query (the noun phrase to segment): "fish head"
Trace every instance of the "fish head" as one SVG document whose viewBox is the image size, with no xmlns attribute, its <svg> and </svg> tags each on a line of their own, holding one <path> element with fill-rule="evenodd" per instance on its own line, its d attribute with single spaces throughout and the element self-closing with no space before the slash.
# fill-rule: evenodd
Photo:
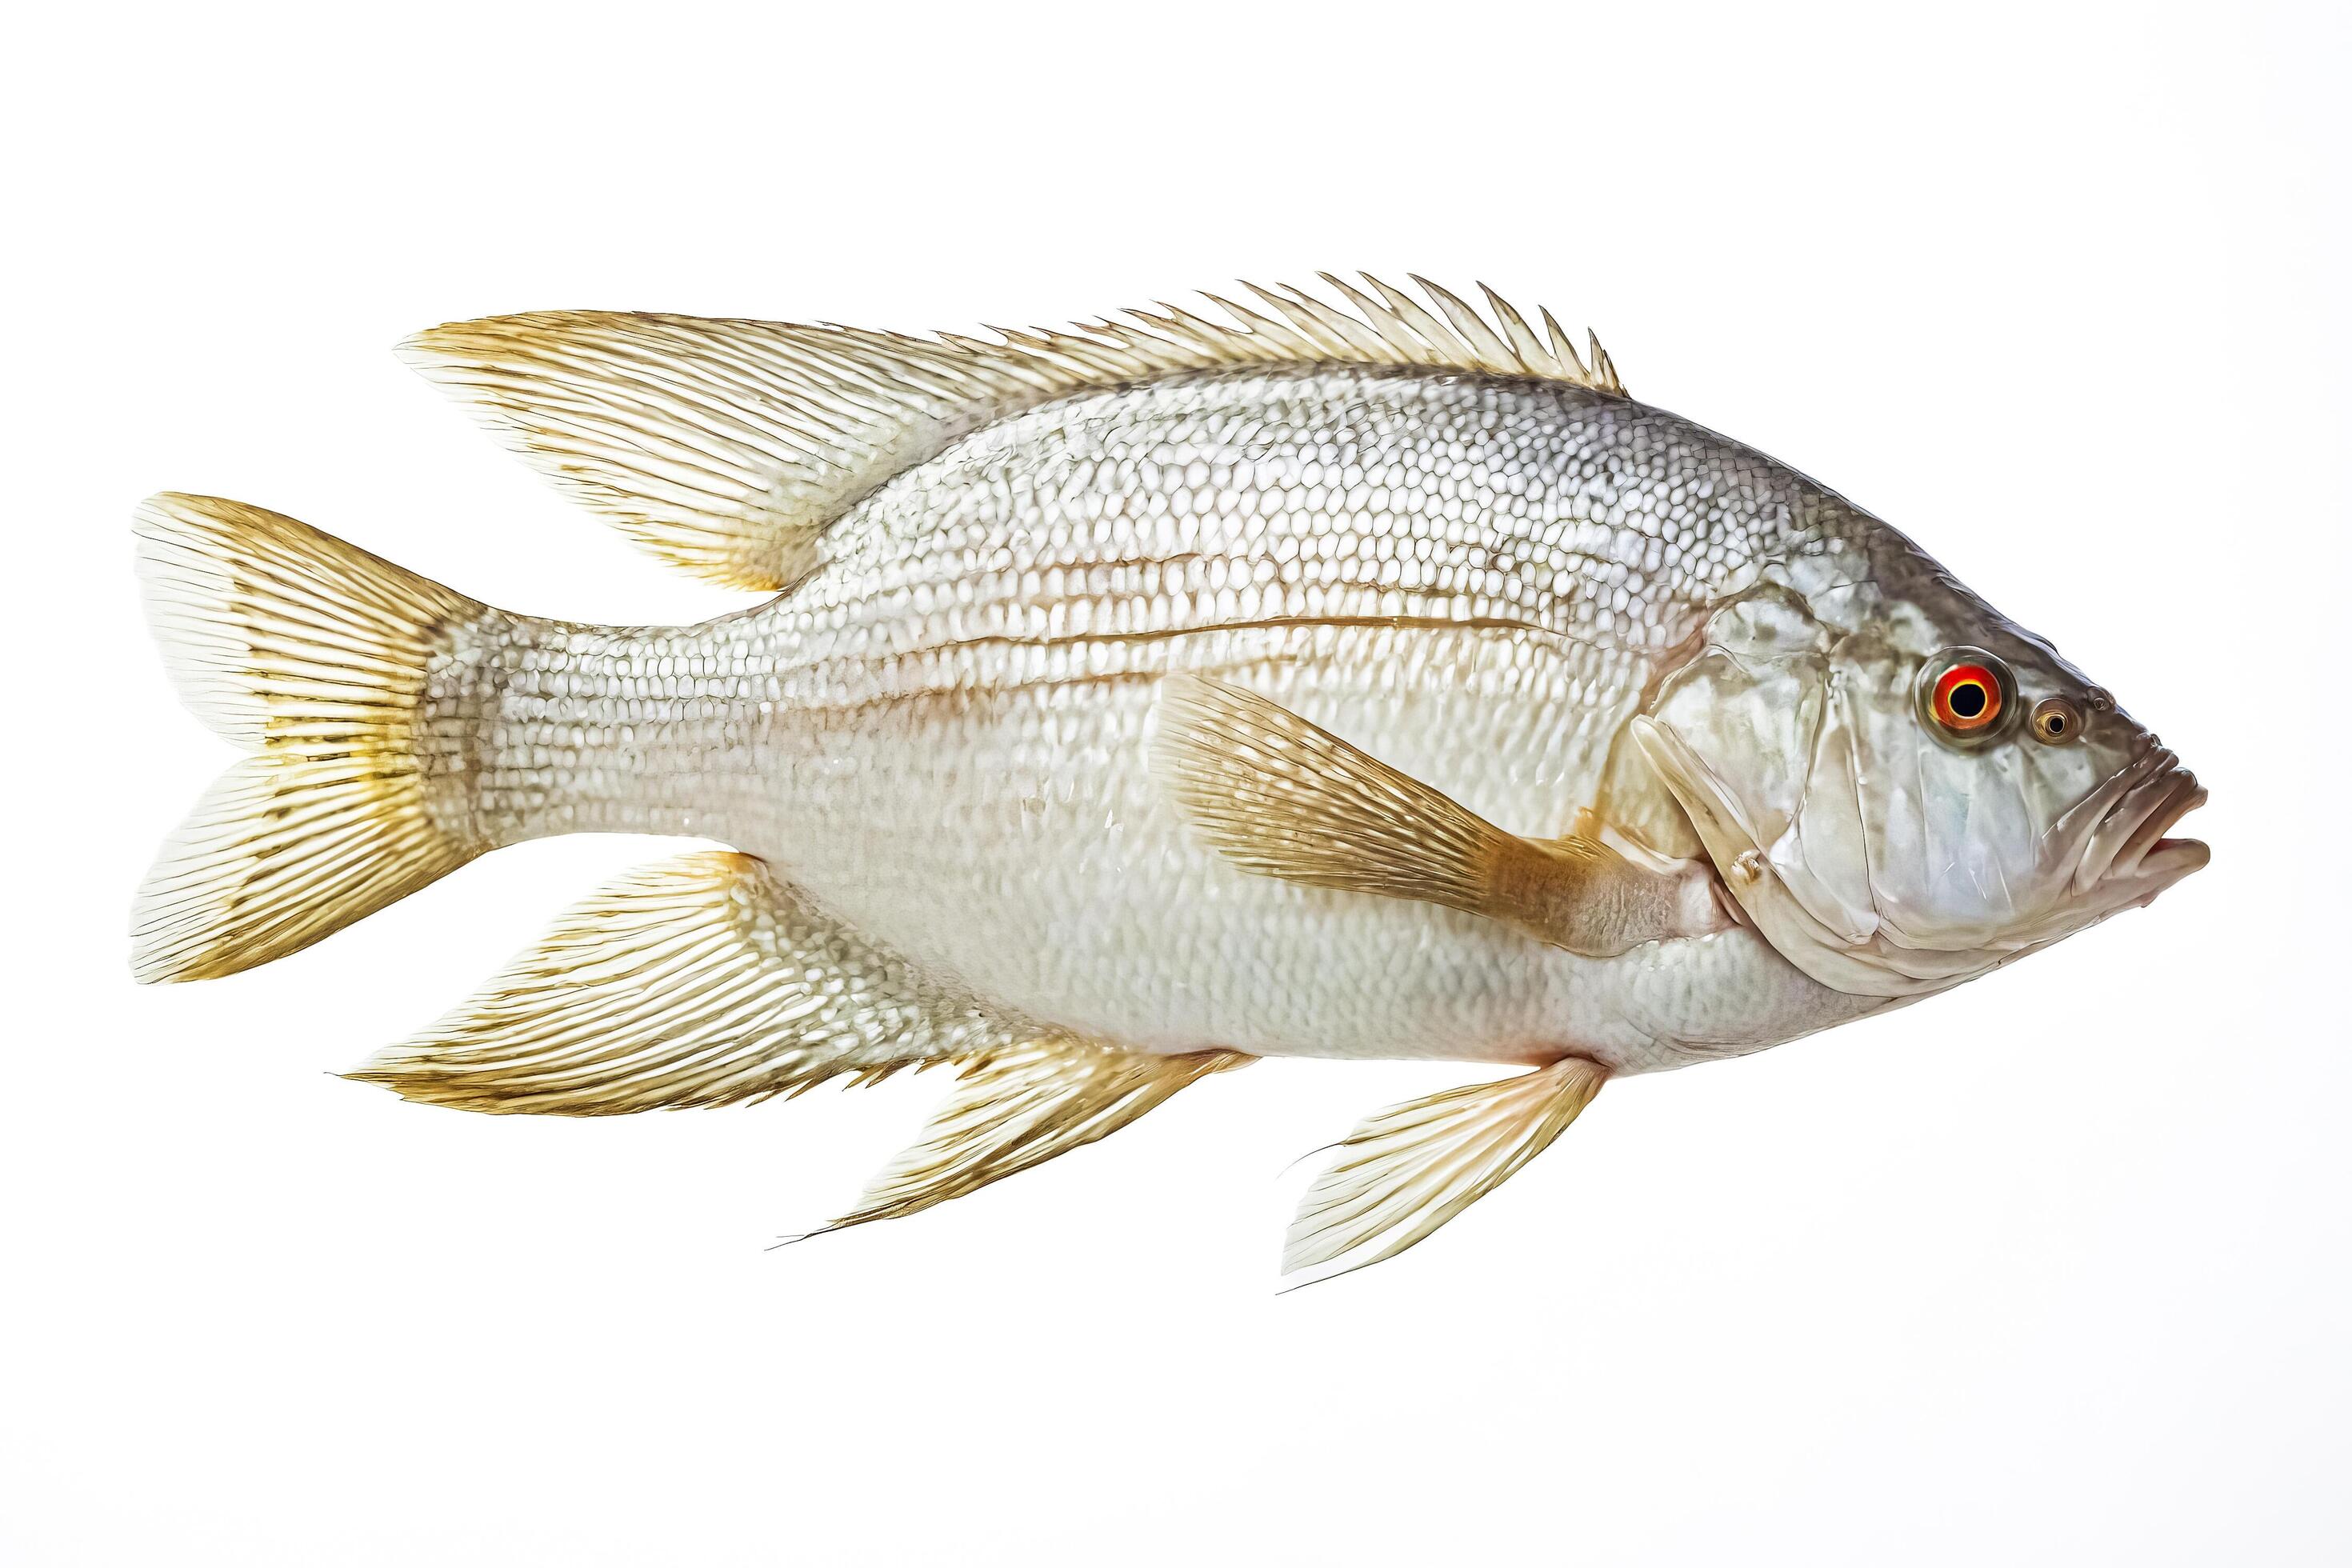
<svg viewBox="0 0 2352 1568">
<path fill-rule="evenodd" d="M 1684 811 L 1745 919 L 1812 979 L 1847 993 L 1910 997 L 1945 989 L 2151 899 L 2208 861 L 2204 844 L 2165 836 L 2206 794 L 2170 750 L 2044 641 L 2010 622 L 1906 544 L 1858 572 L 1765 580 L 1714 613 L 1698 653 L 1668 679 L 1633 731 L 1643 752 Z"/>
</svg>

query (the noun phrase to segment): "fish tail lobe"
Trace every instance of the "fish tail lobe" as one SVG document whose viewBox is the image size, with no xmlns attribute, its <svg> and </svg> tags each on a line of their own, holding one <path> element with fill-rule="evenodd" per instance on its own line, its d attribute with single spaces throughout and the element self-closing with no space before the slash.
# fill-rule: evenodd
<svg viewBox="0 0 2352 1568">
<path fill-rule="evenodd" d="M 492 846 L 470 826 L 464 780 L 464 690 L 508 616 L 279 513 L 228 500 L 166 492 L 142 502 L 136 515 L 139 568 L 148 618 L 184 702 L 212 728 L 249 752 L 219 778 L 162 850 L 134 900 L 132 973 L 142 984 L 225 975 L 294 952 L 429 883 Z"/>
</svg>

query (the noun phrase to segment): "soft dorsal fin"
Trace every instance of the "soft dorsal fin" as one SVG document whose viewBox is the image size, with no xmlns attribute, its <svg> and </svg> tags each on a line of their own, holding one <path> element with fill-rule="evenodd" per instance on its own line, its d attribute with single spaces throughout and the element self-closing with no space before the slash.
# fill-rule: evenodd
<svg viewBox="0 0 2352 1568">
<path fill-rule="evenodd" d="M 825 525 L 882 483 L 979 425 L 1060 395 L 1186 371 L 1296 363 L 1399 365 L 1558 380 L 1622 396 L 1624 387 L 1595 337 L 1582 357 L 1548 311 L 1540 338 L 1514 308 L 1486 289 L 1491 321 L 1454 294 L 1415 277 L 1429 306 L 1367 275 L 1368 292 L 1323 273 L 1345 307 L 1297 289 L 1245 286 L 1264 310 L 1204 294 L 1228 322 L 1170 305 L 1058 330 L 994 330 L 1001 342 L 944 333 L 929 339 L 843 327 L 606 311 L 551 311 L 486 319 L 430 328 L 400 345 L 404 358 L 471 405 L 494 436 L 662 558 L 731 586 L 771 592 L 792 584 L 815 563 L 814 542 Z"/>
</svg>

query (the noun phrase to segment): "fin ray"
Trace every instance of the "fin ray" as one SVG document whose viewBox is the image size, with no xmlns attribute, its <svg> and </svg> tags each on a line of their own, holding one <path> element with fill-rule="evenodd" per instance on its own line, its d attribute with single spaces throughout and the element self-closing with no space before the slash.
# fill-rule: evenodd
<svg viewBox="0 0 2352 1568">
<path fill-rule="evenodd" d="M 1291 287 L 1279 294 L 1244 283 L 1280 320 L 1208 294 L 1225 321 L 1172 306 L 1064 328 L 999 331 L 996 342 L 946 332 L 929 339 L 845 327 L 614 311 L 547 311 L 449 323 L 413 335 L 398 351 L 424 374 L 468 405 L 495 437 L 659 557 L 728 585 L 766 593 L 787 588 L 814 568 L 824 527 L 898 471 L 926 459 L 968 430 L 1051 398 L 1187 371 L 1321 363 L 1444 369 L 1558 380 L 1616 396 L 1625 391 L 1604 359 L 1590 370 L 1559 337 L 1545 344 L 1488 289 L 1499 328 L 1458 297 L 1416 278 L 1436 312 L 1368 274 L 1369 294 L 1324 273 L 1345 308 Z"/>
<path fill-rule="evenodd" d="M 1607 1079 L 1607 1070 L 1585 1058 L 1571 1057 L 1513 1078 L 1452 1089 L 1390 1108 L 1364 1120 L 1339 1147 L 1342 1152 L 1310 1187 L 1286 1237 L 1283 1273 L 1318 1268 L 1385 1242 L 1339 1273 L 1392 1258 L 1425 1239 L 1538 1154 L 1580 1114 Z"/>
<path fill-rule="evenodd" d="M 1437 791 L 1251 690 L 1195 673 L 1179 672 L 1163 680 L 1151 761 L 1156 775 L 1199 835 L 1229 861 L 1250 872 L 1314 886 L 1433 903 L 1499 921 L 1543 942 L 1588 957 L 1612 957 L 1646 942 L 1721 929 L 1706 872 L 1668 874 L 1636 866 L 1600 840 L 1589 809 L 1579 814 L 1580 830 L 1560 839 L 1533 841 L 1498 828 Z"/>
<path fill-rule="evenodd" d="M 223 737 L 255 752 L 219 778 L 162 850 L 135 899 L 132 921 L 134 976 L 143 983 L 221 976 L 289 953 L 425 886 L 487 848 L 433 809 L 417 739 L 421 708 L 436 668 L 468 647 L 490 612 L 482 605 L 282 515 L 219 499 L 163 493 L 142 504 L 134 522 L 147 616 L 184 703 Z"/>
<path fill-rule="evenodd" d="M 707 851 L 653 865 L 617 879 L 562 915 L 548 934 L 469 999 L 425 1032 L 384 1049 L 348 1077 L 385 1086 L 409 1100 L 485 1112 L 592 1116 L 751 1101 L 794 1093 L 845 1073 L 868 1082 L 921 1060 L 1006 1048 L 1034 1033 L 1034 1026 L 999 1020 L 920 983 L 898 956 L 825 916 L 752 856 Z"/>
<path fill-rule="evenodd" d="M 1161 687 L 1151 765 L 1197 831 L 1227 858 L 1249 871 L 1307 884 L 1413 899 L 1483 913 L 1490 865 L 1510 837 L 1441 794 L 1263 697 L 1231 683 L 1188 671 L 1168 676 Z"/>
<path fill-rule="evenodd" d="M 870 1183 L 857 1207 L 824 1228 L 828 1231 L 914 1214 L 1020 1172 L 1118 1131 L 1201 1078 L 1246 1065 L 1256 1058 L 1243 1053 L 1219 1049 L 1162 1057 L 1061 1038 L 1042 1038 L 976 1058 L 967 1066 L 954 1092 L 931 1118 L 923 1140 L 899 1155 Z"/>
</svg>

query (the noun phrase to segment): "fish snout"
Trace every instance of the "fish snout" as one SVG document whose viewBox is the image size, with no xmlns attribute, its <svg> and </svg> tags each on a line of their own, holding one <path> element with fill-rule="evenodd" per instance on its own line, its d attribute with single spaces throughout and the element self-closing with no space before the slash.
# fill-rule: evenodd
<svg viewBox="0 0 2352 1568">
<path fill-rule="evenodd" d="M 2144 884 L 2147 898 L 2209 863 L 2210 848 L 2200 840 L 2166 837 L 2181 819 L 2207 801 L 2208 792 L 2170 751 L 2159 748 L 2133 771 L 2141 776 L 2122 792 L 2088 838 L 2074 880 L 2076 890 L 2085 892 L 2101 884 Z"/>
</svg>

